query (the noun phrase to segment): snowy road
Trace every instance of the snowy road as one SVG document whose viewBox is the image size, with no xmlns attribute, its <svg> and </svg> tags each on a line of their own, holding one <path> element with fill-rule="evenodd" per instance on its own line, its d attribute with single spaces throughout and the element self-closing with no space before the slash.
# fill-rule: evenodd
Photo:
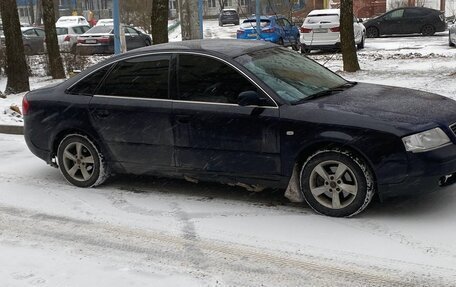
<svg viewBox="0 0 456 287">
<path fill-rule="evenodd" d="M 67 184 L 56 169 L 47 166 L 29 152 L 21 136 L 0 135 L 0 265 L 0 282 L 5 286 L 185 286 L 446 286 L 456 286 L 456 231 L 453 226 L 456 219 L 456 187 L 448 187 L 435 194 L 382 204 L 375 202 L 360 216 L 350 219 L 338 219 L 315 215 L 308 207 L 289 204 L 276 192 L 254 194 L 235 188 L 214 184 L 193 184 L 177 180 L 171 181 L 154 178 L 118 177 L 97 189 L 78 189 Z"/>
</svg>

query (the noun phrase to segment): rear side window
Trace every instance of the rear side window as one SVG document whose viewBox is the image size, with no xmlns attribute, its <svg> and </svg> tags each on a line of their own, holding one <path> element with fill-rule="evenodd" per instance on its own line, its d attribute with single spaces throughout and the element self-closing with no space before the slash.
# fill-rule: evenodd
<svg viewBox="0 0 456 287">
<path fill-rule="evenodd" d="M 45 37 L 45 31 L 40 29 L 35 29 L 37 34 L 39 35 L 37 36 L 44 37 Z"/>
<path fill-rule="evenodd" d="M 83 79 L 71 87 L 67 92 L 71 94 L 84 95 L 92 95 L 94 94 L 97 87 L 101 81 L 108 71 L 111 66 L 109 65 L 107 66 L 102 68 L 98 70 L 87 76 Z"/>
<path fill-rule="evenodd" d="M 311 24 L 320 23 L 339 23 L 339 15 L 337 14 L 316 14 L 312 15 L 308 15 L 306 19 L 305 18 L 305 23 Z"/>
<path fill-rule="evenodd" d="M 168 99 L 168 85 L 169 71 L 170 55 L 155 55 L 153 56 L 145 56 L 121 61 L 116 64 L 104 81 L 97 92 L 97 94 L 106 95 L 128 97 L 165 99 Z"/>
<path fill-rule="evenodd" d="M 409 18 L 423 17 L 424 16 L 427 14 L 427 11 L 419 9 L 406 9 L 404 15 L 404 17 Z"/>
</svg>

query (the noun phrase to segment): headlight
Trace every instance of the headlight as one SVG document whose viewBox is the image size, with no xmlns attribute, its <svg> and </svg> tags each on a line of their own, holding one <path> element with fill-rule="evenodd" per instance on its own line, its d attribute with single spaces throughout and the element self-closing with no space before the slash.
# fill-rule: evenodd
<svg viewBox="0 0 456 287">
<path fill-rule="evenodd" d="M 435 128 L 430 130 L 429 130 L 402 138 L 404 144 L 407 151 L 410 151 L 415 153 L 419 152 L 423 152 L 440 147 L 447 144 L 451 141 L 446 134 L 439 128 Z"/>
</svg>

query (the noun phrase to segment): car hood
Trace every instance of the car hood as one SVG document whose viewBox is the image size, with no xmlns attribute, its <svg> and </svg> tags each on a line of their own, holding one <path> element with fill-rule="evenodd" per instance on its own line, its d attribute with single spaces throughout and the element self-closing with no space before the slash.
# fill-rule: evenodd
<svg viewBox="0 0 456 287">
<path fill-rule="evenodd" d="M 438 125 L 447 127 L 456 122 L 456 101 L 442 96 L 417 90 L 389 86 L 359 83 L 358 84 L 342 92 L 328 96 L 317 98 L 293 107 L 297 109 L 304 109 L 309 110 L 308 115 L 317 113 L 320 118 L 329 123 L 356 126 L 364 128 L 370 128 L 394 133 L 398 135 L 402 135 L 425 130 L 432 128 Z"/>
</svg>

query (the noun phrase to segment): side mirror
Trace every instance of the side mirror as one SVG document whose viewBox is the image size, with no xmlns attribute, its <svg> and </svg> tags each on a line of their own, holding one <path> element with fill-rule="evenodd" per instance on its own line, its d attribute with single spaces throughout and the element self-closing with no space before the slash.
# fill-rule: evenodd
<svg viewBox="0 0 456 287">
<path fill-rule="evenodd" d="M 240 106 L 259 105 L 260 105 L 262 101 L 261 100 L 257 92 L 255 91 L 244 91 L 244 92 L 239 93 L 237 101 Z"/>
<path fill-rule="evenodd" d="M 362 18 L 358 18 L 358 23 L 363 23 L 363 19 Z"/>
</svg>

